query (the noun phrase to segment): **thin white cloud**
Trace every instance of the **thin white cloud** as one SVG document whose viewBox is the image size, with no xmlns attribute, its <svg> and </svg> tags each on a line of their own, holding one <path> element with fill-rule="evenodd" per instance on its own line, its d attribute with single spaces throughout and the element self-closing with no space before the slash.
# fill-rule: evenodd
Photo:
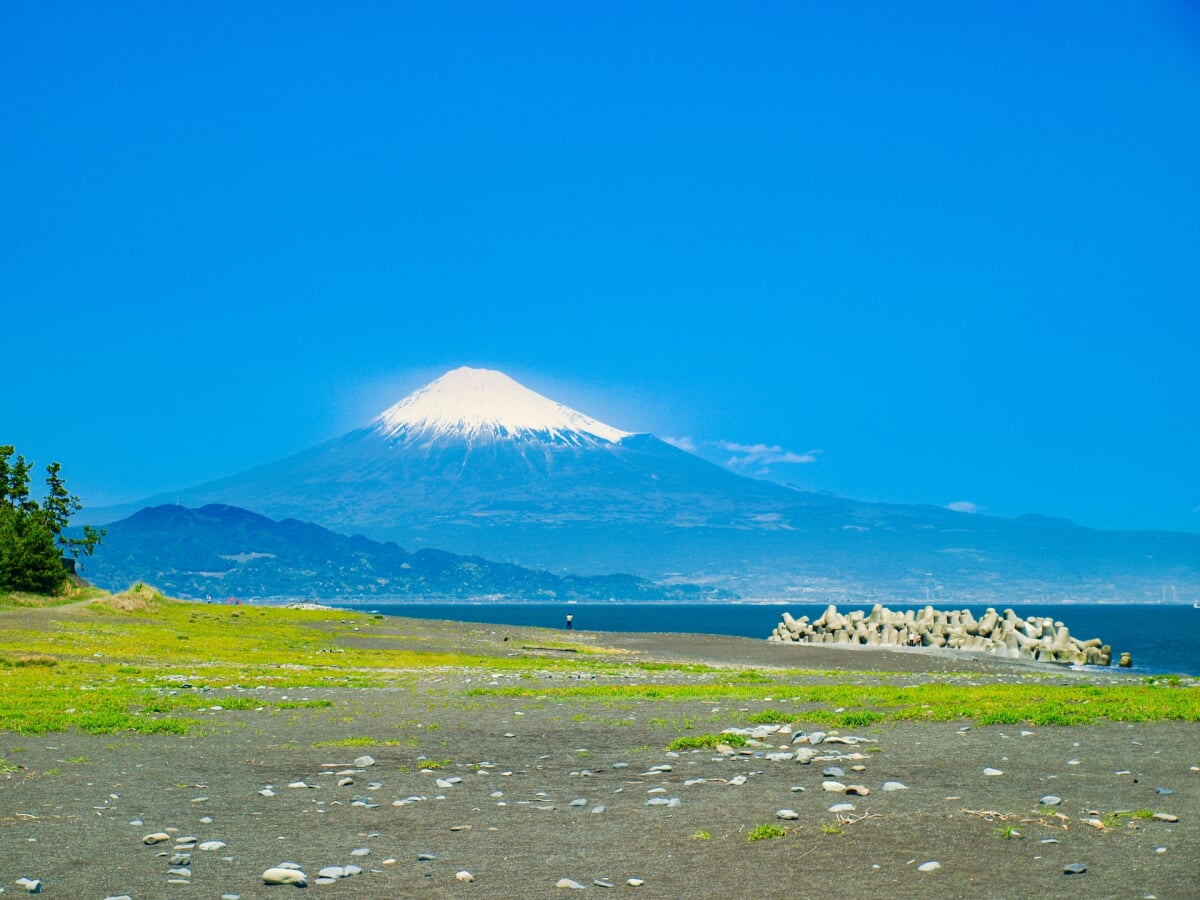
<svg viewBox="0 0 1200 900">
<path fill-rule="evenodd" d="M 803 453 L 787 450 L 778 445 L 754 444 L 750 445 L 726 441 L 718 441 L 713 444 L 730 455 L 725 464 L 727 467 L 741 470 L 756 467 L 761 471 L 770 466 L 781 464 L 807 464 L 817 462 L 820 450 L 811 450 Z"/>
<path fill-rule="evenodd" d="M 697 453 L 697 445 L 691 437 L 686 436 L 680 437 L 662 437 L 663 441 L 683 451 L 694 454 Z"/>
<path fill-rule="evenodd" d="M 950 503 L 946 505 L 947 509 L 959 512 L 970 513 L 978 513 L 979 509 L 978 505 L 970 501 L 963 500 Z"/>
</svg>

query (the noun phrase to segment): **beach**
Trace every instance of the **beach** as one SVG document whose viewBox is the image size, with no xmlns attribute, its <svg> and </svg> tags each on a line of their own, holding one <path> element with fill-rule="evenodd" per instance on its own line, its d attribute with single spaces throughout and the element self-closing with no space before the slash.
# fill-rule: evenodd
<svg viewBox="0 0 1200 900">
<path fill-rule="evenodd" d="M 1195 897 L 1200 891 L 1200 760 L 1195 722 L 1094 722 L 1086 725 L 976 724 L 969 715 L 945 721 L 886 720 L 831 727 L 828 709 L 805 699 L 806 688 L 834 685 L 867 698 L 885 686 L 1123 684 L 1123 672 L 1088 673 L 961 655 L 795 646 L 711 635 L 628 634 L 501 627 L 388 618 L 334 635 L 347 653 L 389 635 L 419 642 L 425 652 L 467 652 L 498 663 L 397 670 L 389 683 L 342 687 L 212 686 L 180 676 L 170 691 L 204 697 L 191 714 L 203 724 L 187 734 L 0 733 L 0 887 L 17 897 L 34 881 L 48 898 L 287 897 L 298 888 L 264 884 L 263 872 L 290 863 L 303 872 L 309 894 L 341 898 L 442 897 L 560 897 L 574 889 L 639 897 L 1045 897 Z M 733 729 L 728 745 L 668 748 Z M 750 698 L 732 688 L 766 681 L 773 694 Z M 584 657 L 613 666 L 571 665 Z"/>
</svg>

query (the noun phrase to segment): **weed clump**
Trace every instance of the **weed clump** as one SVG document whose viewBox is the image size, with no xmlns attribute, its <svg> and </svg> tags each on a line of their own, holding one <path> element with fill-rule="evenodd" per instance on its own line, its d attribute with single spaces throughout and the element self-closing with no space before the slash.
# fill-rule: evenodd
<svg viewBox="0 0 1200 900">
<path fill-rule="evenodd" d="M 761 824 L 752 829 L 749 834 L 747 839 L 750 841 L 755 841 L 779 838 L 786 836 L 786 832 L 783 828 L 773 824 Z"/>
<path fill-rule="evenodd" d="M 741 734 L 731 733 L 729 734 L 709 734 L 686 736 L 675 739 L 668 745 L 667 750 L 674 752 L 706 748 L 713 749 L 722 744 L 734 747 L 745 747 L 748 742 L 747 736 Z"/>
</svg>

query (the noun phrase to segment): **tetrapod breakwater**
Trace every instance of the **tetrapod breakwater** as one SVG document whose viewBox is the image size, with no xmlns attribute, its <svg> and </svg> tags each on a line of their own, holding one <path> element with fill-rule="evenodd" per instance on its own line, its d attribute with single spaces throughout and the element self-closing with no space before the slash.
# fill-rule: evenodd
<svg viewBox="0 0 1200 900">
<path fill-rule="evenodd" d="M 999 612 L 990 607 L 978 620 L 969 609 L 938 610 L 931 607 L 895 611 L 876 603 L 869 611 L 858 609 L 842 614 L 834 604 L 812 622 L 807 616 L 796 619 L 786 612 L 769 637 L 770 641 L 886 647 L 940 648 L 1012 658 L 1069 664 L 1111 665 L 1113 655 L 1111 647 L 1099 638 L 1081 639 L 1072 636 L 1064 623 L 1048 617 L 1020 617 L 1012 608 Z M 1131 666 L 1130 654 L 1120 654 L 1119 666 Z"/>
</svg>

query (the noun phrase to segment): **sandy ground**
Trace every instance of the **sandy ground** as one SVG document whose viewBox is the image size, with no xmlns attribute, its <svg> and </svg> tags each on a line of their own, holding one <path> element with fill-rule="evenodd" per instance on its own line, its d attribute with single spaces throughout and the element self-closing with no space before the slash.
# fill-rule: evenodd
<svg viewBox="0 0 1200 900">
<path fill-rule="evenodd" d="M 670 755 L 665 746 L 676 737 L 748 726 L 751 714 L 779 702 L 591 702 L 475 695 L 480 686 L 577 685 L 581 680 L 546 670 L 534 679 L 493 678 L 494 672 L 446 670 L 391 689 L 259 690 L 264 710 L 209 710 L 203 736 L 70 735 L 24 736 L 0 733 L 0 755 L 21 768 L 0 777 L 0 884 L 9 896 L 24 896 L 18 877 L 40 879 L 47 898 L 196 898 L 292 896 L 296 887 L 263 885 L 262 872 L 282 862 L 296 862 L 309 878 L 305 894 L 343 898 L 572 896 L 555 883 L 570 878 L 589 892 L 650 898 L 733 897 L 1200 897 L 1200 728 L 1183 724 L 1054 728 L 898 723 L 842 731 L 863 744 L 820 744 L 810 765 L 706 750 Z M 893 672 L 914 684 L 935 677 L 1020 679 L 1030 670 L 1002 662 L 876 651 L 789 647 L 735 637 L 575 633 L 572 637 L 647 659 L 743 666 Z M 529 630 L 394 621 L 448 646 L 502 655 L 561 635 Z M 1178 822 L 1129 819 L 1105 830 L 1084 823 L 1091 815 L 1144 809 L 1178 816 Z M 870 788 L 867 797 L 822 791 L 824 767 L 843 767 L 841 782 Z M 650 672 L 609 680 L 683 683 L 712 677 Z M 270 710 L 281 696 L 333 701 L 329 708 Z M 364 871 L 325 885 L 315 883 L 321 868 L 351 865 Z M 766 823 L 785 829 L 782 838 L 748 841 L 750 830 Z M 184 837 L 225 843 L 219 850 L 175 849 Z M 371 746 L 328 746 L 328 742 L 370 737 Z M 768 739 L 767 751 L 791 744 L 785 733 Z M 158 831 L 172 839 L 148 846 L 142 838 Z M 1039 802 L 1049 793 L 1064 800 L 1050 811 Z M 175 852 L 191 854 L 187 864 L 170 865 Z M 799 712 L 793 729 L 814 731 Z M 887 781 L 903 782 L 907 790 L 883 791 Z M 853 811 L 829 812 L 836 803 L 851 803 Z M 1082 874 L 1064 874 L 1070 863 L 1087 868 Z M 656 797 L 678 805 L 646 805 Z"/>
</svg>

